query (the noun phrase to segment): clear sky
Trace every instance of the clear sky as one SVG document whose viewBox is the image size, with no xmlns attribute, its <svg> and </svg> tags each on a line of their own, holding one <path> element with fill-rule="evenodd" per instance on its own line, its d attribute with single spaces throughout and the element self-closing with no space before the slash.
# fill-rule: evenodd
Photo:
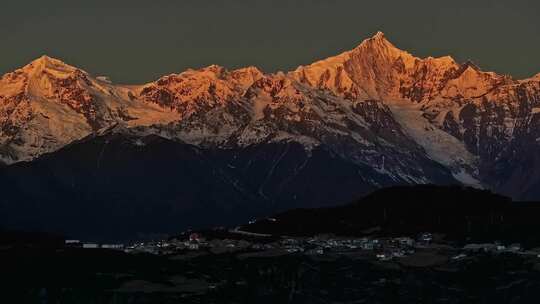
<svg viewBox="0 0 540 304">
<path fill-rule="evenodd" d="M 534 0 L 491 1 L 481 0 L 456 0 L 448 1 L 428 0 L 371 1 L 349 0 L 110 0 L 42 0 L 2 0 L 0 11 L 0 75 L 45 54 L 55 57 L 82 68 L 95 75 L 108 75 L 117 83 L 139 83 L 153 80 L 165 74 L 216 64 L 232 68 L 255 65 L 269 72 L 285 70 L 351 49 L 378 30 L 382 30 L 393 44 L 418 56 L 451 55 L 459 61 L 470 59 L 483 68 L 519 77 L 526 77 L 540 72 L 540 1 Z"/>
</svg>

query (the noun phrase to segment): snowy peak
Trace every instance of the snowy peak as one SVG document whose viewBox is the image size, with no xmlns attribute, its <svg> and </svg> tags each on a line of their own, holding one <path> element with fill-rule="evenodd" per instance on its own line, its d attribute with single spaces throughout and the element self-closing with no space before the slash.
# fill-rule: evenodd
<svg viewBox="0 0 540 304">
<path fill-rule="evenodd" d="M 345 68 L 346 63 L 350 60 L 350 52 L 346 52 L 337 56 L 331 57 L 314 63 L 308 66 L 300 66 L 295 71 L 290 73 L 291 77 L 297 81 L 306 85 L 320 89 L 327 90 L 344 97 L 348 99 L 354 100 L 360 97 L 369 97 L 365 94 L 361 94 L 358 88 L 350 77 Z"/>
<path fill-rule="evenodd" d="M 385 34 L 381 31 L 377 31 L 377 32 L 371 39 L 387 40 L 386 39 Z"/>
<path fill-rule="evenodd" d="M 296 87 L 296 81 L 284 74 L 280 73 L 273 75 L 266 75 L 257 80 L 248 90 L 245 95 L 249 99 L 266 99 L 269 101 L 276 102 L 297 101 L 303 95 Z"/>
<path fill-rule="evenodd" d="M 175 110 L 184 118 L 189 116 L 201 109 L 209 109 L 225 104 L 230 101 L 241 99 L 247 90 L 258 80 L 263 77 L 263 73 L 255 67 L 251 67 L 230 71 L 221 66 L 214 65 L 197 70 L 188 70 L 180 74 L 174 74 L 163 77 L 156 81 L 143 86 L 137 93 L 140 98 L 146 102 L 155 104 Z"/>
<path fill-rule="evenodd" d="M 381 31 L 372 37 L 363 41 L 359 46 L 352 50 L 314 63 L 308 66 L 300 66 L 292 75 L 300 82 L 322 89 L 326 89 L 352 100 L 359 99 L 407 99 L 418 101 L 424 99 L 426 95 L 433 94 L 442 87 L 441 82 L 450 75 L 450 71 L 458 68 L 457 63 L 449 56 L 438 58 L 429 57 L 425 59 L 417 58 L 405 51 L 399 49 L 389 41 Z M 426 91 L 424 87 L 429 87 Z"/>
<path fill-rule="evenodd" d="M 78 69 L 69 65 L 58 59 L 53 58 L 46 55 L 44 55 L 33 61 L 29 64 L 22 68 L 22 69 L 26 71 L 41 72 L 48 70 L 54 71 L 65 72 L 72 72 Z"/>
<path fill-rule="evenodd" d="M 463 98 L 468 99 L 480 97 L 490 92 L 496 88 L 504 84 L 511 84 L 513 81 L 509 77 L 496 74 L 492 72 L 484 72 L 476 65 L 470 61 L 467 61 L 458 68 L 451 79 L 448 79 L 445 86 L 441 91 L 441 95 L 446 98 Z"/>
<path fill-rule="evenodd" d="M 8 164 L 19 161 L 30 160 L 43 154 L 54 151 L 70 143 L 118 123 L 129 125 L 150 125 L 170 122 L 178 117 L 162 109 L 149 107 L 132 98 L 131 89 L 112 85 L 108 82 L 98 80 L 81 70 L 56 59 L 46 56 L 42 56 L 23 67 L 5 75 L 0 80 L 0 162 Z"/>
<path fill-rule="evenodd" d="M 473 70 L 478 72 L 482 72 L 481 71 L 480 67 L 475 64 L 472 60 L 467 60 L 466 62 L 461 65 L 461 70 Z"/>
<path fill-rule="evenodd" d="M 484 71 L 470 61 L 459 65 L 451 56 L 419 58 L 398 48 L 388 40 L 383 32 L 379 32 L 372 37 L 363 41 L 359 46 L 350 51 L 314 63 L 306 66 L 301 66 L 289 74 L 297 81 L 317 89 L 327 90 L 337 95 L 350 100 L 365 99 L 372 99 L 392 101 L 405 100 L 416 102 L 425 102 L 441 98 L 460 99 L 473 98 L 484 95 L 500 85 L 513 83 L 511 78 Z"/>
<path fill-rule="evenodd" d="M 291 74 L 298 81 L 314 87 L 331 91 L 350 100 L 361 99 L 381 99 L 389 94 L 395 81 L 393 78 L 397 68 L 399 73 L 403 69 L 411 66 L 414 62 L 414 57 L 407 53 L 395 47 L 382 32 L 378 32 L 372 37 L 363 41 L 359 46 L 352 50 L 314 63 L 310 65 L 300 67 Z"/>
<path fill-rule="evenodd" d="M 399 81 L 399 75 L 405 73 L 414 66 L 417 59 L 408 53 L 399 49 L 392 44 L 381 31 L 372 37 L 363 41 L 360 45 L 351 51 L 342 54 L 338 56 L 329 58 L 302 69 L 296 71 L 298 80 L 307 79 L 310 83 L 323 88 L 327 88 L 341 95 L 347 96 L 351 99 L 383 99 L 389 96 L 394 97 L 398 95 L 397 85 Z M 313 80 L 318 77 L 318 81 Z"/>
<path fill-rule="evenodd" d="M 244 91 L 248 89 L 252 84 L 258 80 L 263 77 L 264 73 L 260 70 L 253 66 L 243 68 L 231 71 L 228 76 L 229 80 L 234 82 Z"/>
<path fill-rule="evenodd" d="M 61 91 L 68 91 L 91 85 L 90 76 L 85 72 L 56 59 L 46 56 L 42 56 L 23 67 L 11 73 L 4 75 L 0 81 L 0 95 L 2 92 L 4 97 L 10 97 L 22 94 L 42 98 L 54 98 L 61 99 Z"/>
<path fill-rule="evenodd" d="M 378 53 L 393 53 L 399 55 L 406 52 L 399 49 L 386 38 L 385 34 L 379 31 L 375 35 L 370 38 L 363 40 L 359 46 L 355 48 L 355 50 L 370 51 L 371 55 L 375 55 Z"/>
<path fill-rule="evenodd" d="M 408 65 L 413 64 L 416 58 L 407 52 L 398 48 L 392 43 L 388 40 L 385 34 L 381 32 L 378 32 L 372 37 L 365 40 L 357 47 L 352 52 L 357 56 L 363 56 L 374 59 L 381 60 L 387 60 L 389 64 L 392 64 L 396 59 L 401 58 Z M 383 63 L 380 60 L 379 63 Z"/>
</svg>

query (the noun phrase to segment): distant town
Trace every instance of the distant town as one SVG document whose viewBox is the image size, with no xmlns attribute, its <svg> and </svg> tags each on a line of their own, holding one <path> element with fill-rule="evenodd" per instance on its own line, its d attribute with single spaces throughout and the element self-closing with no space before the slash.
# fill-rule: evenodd
<svg viewBox="0 0 540 304">
<path fill-rule="evenodd" d="M 128 244 L 108 244 L 88 243 L 77 240 L 65 240 L 65 246 L 87 249 L 101 249 L 118 250 L 130 254 L 146 254 L 187 258 L 198 256 L 202 254 L 238 254 L 239 258 L 258 257 L 272 257 L 297 254 L 312 256 L 339 255 L 368 258 L 381 261 L 389 261 L 408 258 L 415 258 L 420 253 L 424 263 L 434 256 L 443 256 L 446 260 L 461 260 L 476 254 L 513 254 L 536 258 L 540 258 L 540 248 L 525 250 L 519 243 L 505 244 L 500 242 L 486 243 L 472 243 L 457 247 L 444 241 L 442 235 L 426 232 L 413 237 L 408 236 L 398 237 L 341 237 L 329 234 L 306 237 L 275 236 L 242 231 L 238 228 L 227 230 L 221 228 L 208 231 L 208 235 L 203 232 L 186 231 L 176 237 L 165 240 L 132 243 Z M 426 252 L 434 253 L 431 257 Z"/>
</svg>

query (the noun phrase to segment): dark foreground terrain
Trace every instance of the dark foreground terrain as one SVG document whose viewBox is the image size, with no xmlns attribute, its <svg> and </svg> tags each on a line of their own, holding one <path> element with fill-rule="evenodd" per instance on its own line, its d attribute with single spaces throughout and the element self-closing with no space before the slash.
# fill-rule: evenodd
<svg viewBox="0 0 540 304">
<path fill-rule="evenodd" d="M 405 259 L 382 262 L 368 257 L 327 254 L 316 256 L 297 254 L 273 256 L 261 256 L 241 254 L 217 254 L 206 253 L 165 256 L 136 255 L 100 250 L 91 251 L 79 249 L 75 250 L 29 251 L 2 251 L 0 255 L 3 262 L 1 277 L 3 282 L 2 297 L 8 303 L 240 303 L 492 303 L 536 303 L 540 296 L 540 264 L 538 260 L 511 255 L 498 255 L 482 254 L 459 261 L 448 259 L 444 250 L 425 252 L 419 259 L 431 257 L 432 261 L 424 264 Z"/>
<path fill-rule="evenodd" d="M 356 203 L 336 208 L 295 210 L 268 218 L 256 220 L 243 227 L 210 229 L 196 232 L 190 231 L 168 239 L 122 244 L 114 251 L 96 243 L 96 248 L 83 248 L 84 244 L 66 244 L 62 237 L 45 234 L 0 231 L 0 251 L 2 291 L 2 303 L 105 303 L 109 304 L 142 303 L 537 303 L 540 298 L 540 249 L 538 245 L 537 205 L 516 203 L 488 192 L 456 187 L 444 188 L 423 186 L 412 188 L 395 188 L 377 192 Z"/>
</svg>

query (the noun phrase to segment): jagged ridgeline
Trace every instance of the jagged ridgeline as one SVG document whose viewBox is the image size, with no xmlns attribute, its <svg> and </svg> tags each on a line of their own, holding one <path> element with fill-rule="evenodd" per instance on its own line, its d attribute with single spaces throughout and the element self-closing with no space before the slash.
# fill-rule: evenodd
<svg viewBox="0 0 540 304">
<path fill-rule="evenodd" d="M 509 76 L 483 71 L 471 62 L 458 63 L 450 57 L 418 58 L 397 48 L 380 32 L 350 51 L 285 73 L 268 74 L 252 67 L 232 71 L 216 66 L 165 76 L 152 83 L 137 85 L 118 85 L 103 77 L 96 77 L 60 61 L 44 56 L 0 79 L 0 163 L 7 166 L 0 171 L 4 208 L 28 208 L 25 216 L 36 214 L 35 207 L 48 208 L 55 202 L 92 209 L 99 206 L 121 210 L 127 206 L 139 206 L 148 213 L 163 205 L 164 214 L 197 214 L 186 219 L 209 219 L 211 205 L 231 213 L 248 215 L 302 206 L 323 206 L 346 202 L 379 188 L 396 185 L 431 184 L 463 184 L 486 188 L 517 199 L 536 200 L 540 198 L 540 166 L 536 156 L 539 151 L 540 76 L 518 81 Z M 184 213 L 188 206 L 194 213 Z"/>
</svg>

